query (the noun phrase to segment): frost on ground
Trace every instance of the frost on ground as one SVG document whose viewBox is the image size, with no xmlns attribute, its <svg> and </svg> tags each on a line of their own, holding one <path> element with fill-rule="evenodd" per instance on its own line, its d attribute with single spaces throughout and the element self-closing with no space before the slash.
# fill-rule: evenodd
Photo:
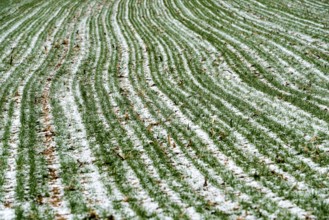
<svg viewBox="0 0 329 220">
<path fill-rule="evenodd" d="M 328 26 L 329 4 L 322 0 L 309 0 L 292 2 L 287 0 L 205 1 L 121 0 L 87 1 L 52 0 L 45 2 L 27 0 L 0 8 L 0 125 L 0 203 L 0 219 L 119 219 L 123 218 L 200 219 L 329 219 L 329 169 L 329 125 Z"/>
</svg>

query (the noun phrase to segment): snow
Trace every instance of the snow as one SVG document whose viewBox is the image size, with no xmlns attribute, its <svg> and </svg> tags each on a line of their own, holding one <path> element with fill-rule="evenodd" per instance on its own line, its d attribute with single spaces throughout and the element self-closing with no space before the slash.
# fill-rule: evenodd
<svg viewBox="0 0 329 220">
<path fill-rule="evenodd" d="M 95 56 L 92 65 L 91 80 L 95 81 L 97 65 L 100 60 L 101 46 L 106 44 L 105 52 L 107 59 L 101 77 L 111 105 L 118 119 L 128 117 L 120 109 L 117 100 L 123 98 L 118 90 L 123 89 L 126 97 L 132 105 L 128 107 L 140 117 L 140 124 L 130 120 L 119 120 L 119 124 L 136 151 L 140 153 L 141 166 L 145 168 L 147 177 L 160 184 L 149 188 L 159 190 L 173 205 L 177 205 L 191 219 L 203 219 L 202 215 L 182 197 L 184 192 L 179 192 L 176 187 L 187 187 L 197 197 L 215 204 L 214 208 L 230 214 L 232 218 L 238 218 L 234 213 L 245 211 L 240 206 L 242 201 L 252 202 L 254 195 L 239 192 L 232 194 L 232 187 L 221 185 L 226 182 L 216 169 L 198 157 L 197 153 L 193 148 L 185 149 L 189 139 L 181 134 L 177 134 L 182 144 L 177 143 L 167 129 L 171 124 L 189 128 L 195 139 L 200 140 L 205 151 L 211 153 L 216 163 L 239 180 L 240 184 L 261 192 L 265 201 L 268 200 L 301 219 L 309 217 L 314 218 L 309 211 L 305 209 L 290 200 L 279 196 L 276 186 L 266 185 L 261 180 L 257 180 L 244 167 L 237 165 L 236 158 L 221 150 L 215 140 L 189 110 L 184 110 L 181 103 L 176 103 L 164 86 L 155 84 L 163 77 L 182 96 L 196 102 L 194 87 L 208 95 L 210 99 L 220 103 L 234 115 L 247 121 L 249 127 L 261 131 L 262 135 L 268 138 L 268 147 L 276 152 L 278 145 L 294 157 L 289 159 L 287 171 L 265 154 L 247 138 L 247 127 L 243 125 L 237 130 L 232 129 L 230 125 L 221 119 L 221 113 L 217 105 L 208 102 L 209 109 L 200 109 L 205 115 L 210 115 L 209 122 L 231 131 L 234 148 L 239 149 L 249 158 L 257 158 L 271 171 L 283 178 L 282 182 L 299 195 L 312 193 L 315 187 L 309 180 L 299 181 L 300 171 L 289 168 L 289 163 L 308 164 L 307 171 L 322 175 L 328 175 L 329 168 L 305 154 L 299 154 L 286 138 L 281 138 L 277 131 L 272 131 L 262 119 L 275 122 L 294 132 L 296 137 L 327 154 L 329 147 L 327 139 L 318 144 L 311 141 L 319 135 L 328 134 L 329 130 L 327 121 L 318 118 L 310 112 L 258 90 L 247 83 L 233 70 L 232 63 L 239 62 L 251 73 L 256 70 L 252 62 L 259 64 L 265 69 L 275 64 L 268 72 L 281 84 L 290 83 L 288 91 L 276 86 L 261 75 L 259 80 L 271 89 L 289 96 L 298 93 L 307 94 L 297 85 L 308 80 L 311 74 L 315 74 L 313 99 L 312 103 L 324 110 L 329 100 L 325 95 L 329 90 L 324 85 L 329 79 L 323 69 L 299 55 L 305 48 L 326 53 L 329 46 L 326 42 L 311 35 L 311 29 L 303 32 L 302 28 L 310 24 L 315 33 L 328 34 L 321 24 L 286 12 L 279 12 L 283 17 L 276 21 L 263 19 L 259 16 L 271 16 L 276 14 L 276 10 L 255 0 L 251 0 L 257 14 L 244 10 L 239 4 L 227 1 L 213 1 L 218 7 L 228 9 L 239 19 L 232 25 L 232 29 L 248 35 L 254 34 L 248 29 L 255 28 L 259 31 L 248 43 L 236 36 L 232 36 L 223 30 L 211 25 L 200 17 L 223 15 L 214 13 L 201 4 L 191 11 L 183 2 L 173 3 L 173 9 L 192 24 L 201 28 L 205 34 L 216 34 L 220 43 L 225 43 L 226 49 L 238 56 L 238 61 L 226 60 L 219 48 L 192 30 L 180 20 L 175 19 L 163 1 L 145 2 L 140 7 L 147 8 L 159 7 L 155 12 L 138 10 L 135 18 L 129 17 L 131 1 L 100 2 L 90 2 L 86 14 L 80 17 L 81 10 L 77 8 L 75 20 L 69 21 L 68 36 L 76 23 L 79 31 L 74 42 L 80 46 L 74 53 L 73 60 L 65 60 L 65 54 L 57 60 L 67 63 L 63 85 L 53 97 L 58 98 L 60 105 L 64 111 L 64 117 L 70 125 L 66 130 L 70 138 L 65 139 L 65 145 L 74 146 L 73 152 L 64 152 L 67 156 L 82 164 L 82 171 L 77 174 L 82 189 L 81 193 L 89 209 L 110 212 L 116 218 L 133 217 L 137 214 L 134 209 L 134 203 L 125 202 L 126 196 L 120 189 L 114 178 L 108 174 L 111 168 L 99 169 L 95 162 L 97 158 L 95 152 L 99 151 L 99 146 L 94 138 L 88 136 L 79 105 L 84 105 L 77 81 L 82 63 L 89 58 L 89 50 L 94 50 Z M 50 9 L 46 9 L 43 19 L 47 20 L 35 34 L 28 37 L 28 46 L 23 48 L 11 67 L 1 73 L 0 85 L 5 84 L 21 67 L 25 71 L 17 78 L 20 82 L 15 100 L 14 113 L 11 119 L 3 113 L 3 123 L 12 119 L 8 165 L 5 171 L 4 200 L 0 205 L 0 219 L 15 219 L 15 212 L 12 207 L 16 204 L 15 198 L 16 176 L 16 161 L 21 124 L 20 118 L 22 95 L 26 85 L 46 59 L 48 52 L 35 54 L 41 58 L 33 61 L 32 65 L 25 66 L 48 22 L 54 18 L 59 17 L 60 8 L 49 15 Z M 166 207 L 161 205 L 159 200 L 146 190 L 144 184 L 128 160 L 123 160 L 122 165 L 127 183 L 133 190 L 132 195 L 137 197 L 140 207 L 162 219 L 170 219 Z M 15 36 L 9 39 L 10 34 L 22 27 L 25 21 L 36 16 L 47 5 L 39 3 L 33 11 L 26 16 L 21 16 L 1 24 L 1 28 L 8 28 L 0 34 L 0 42 L 9 42 L 0 56 L 0 61 L 4 61 L 24 39 L 24 35 L 38 22 L 37 18 Z M 163 180 L 156 167 L 156 162 L 142 144 L 154 139 L 168 140 L 160 144 L 168 155 L 168 160 L 177 172 L 181 173 L 183 177 L 180 181 L 170 176 Z M 152 37 L 152 44 L 156 45 L 155 53 L 161 57 L 161 63 L 156 64 L 159 72 L 167 75 L 161 76 L 151 71 L 147 45 L 144 41 L 144 37 L 129 19 L 135 19 L 147 33 L 155 33 L 149 27 L 156 27 L 159 35 Z M 61 203 L 58 207 L 50 206 L 55 212 L 68 218 L 73 218 L 64 195 L 64 185 L 59 178 L 49 182 L 50 189 L 59 188 Z M 111 55 L 115 53 L 113 46 L 114 38 L 120 42 L 116 45 L 119 57 L 119 85 L 114 85 L 109 72 Z M 294 38 L 302 47 L 290 46 L 267 38 L 268 31 L 263 28 L 275 31 L 279 31 Z M 244 105 L 237 105 L 217 92 L 217 88 L 256 111 L 271 113 L 259 119 L 251 117 L 245 113 Z M 111 125 L 106 117 L 95 87 L 91 87 L 95 93 L 93 97 L 97 113 L 104 129 L 110 129 Z M 207 79 L 213 80 L 213 87 L 206 87 L 199 79 L 189 65 L 190 59 L 197 60 Z M 60 17 L 52 34 L 41 45 L 49 50 L 52 48 L 55 35 L 61 27 L 70 10 L 68 9 Z M 48 161 L 48 168 L 53 168 L 58 175 L 61 170 L 59 152 L 54 152 L 54 161 Z M 41 120 L 42 124 L 53 126 L 52 109 L 47 99 L 45 106 L 49 110 L 48 119 Z M 120 155 L 125 156 L 115 137 L 107 145 Z M 95 39 L 90 38 L 89 19 L 94 19 L 101 24 L 95 26 Z M 223 25 L 231 25 L 232 17 L 212 21 L 219 27 Z M 317 195 L 325 202 L 329 203 L 327 190 L 317 190 Z M 153 137 L 137 134 L 141 122 L 142 129 L 151 129 Z M 165 110 L 173 112 L 168 120 L 155 105 L 161 105 Z M 306 1 L 305 5 L 318 9 L 326 4 Z M 190 81 L 192 86 L 179 86 L 181 76 Z M 269 214 L 264 210 L 258 210 L 271 219 L 277 218 L 278 212 Z M 103 25 L 106 42 L 100 42 L 100 25 Z M 182 75 L 173 66 L 175 57 L 180 61 L 179 71 L 183 71 Z M 157 94 L 158 98 L 152 101 L 145 91 Z M 50 95 L 51 82 L 45 85 L 44 93 Z M 257 219 L 251 213 L 245 212 L 244 219 Z M 117 210 L 115 202 L 121 201 L 122 210 Z M 56 147 L 56 143 L 53 139 L 46 147 Z M 57 69 L 47 74 L 52 78 L 57 74 Z M 275 59 L 275 62 L 263 56 L 263 52 Z M 131 40 L 125 28 L 129 28 L 133 35 Z M 116 36 L 111 36 L 109 28 L 113 28 Z M 148 109 L 145 102 L 149 102 L 154 111 Z M 245 19 L 254 23 L 254 27 L 242 20 Z M 249 60 L 242 51 L 246 52 L 254 61 Z M 24 206 L 27 210 L 31 208 L 28 201 Z M 207 182 L 205 177 L 211 175 L 212 180 Z M 134 68 L 140 60 L 142 67 Z M 257 42 L 264 42 L 256 47 L 252 45 Z M 135 75 L 143 75 L 141 82 Z M 119 23 L 123 17 L 124 27 Z M 296 26 L 286 30 L 287 25 Z M 0 137 L 4 135 L 0 127 Z M 327 61 L 319 59 L 321 64 Z M 11 89 L 10 94 L 17 92 Z M 10 104 L 7 100 L 5 108 Z"/>
</svg>

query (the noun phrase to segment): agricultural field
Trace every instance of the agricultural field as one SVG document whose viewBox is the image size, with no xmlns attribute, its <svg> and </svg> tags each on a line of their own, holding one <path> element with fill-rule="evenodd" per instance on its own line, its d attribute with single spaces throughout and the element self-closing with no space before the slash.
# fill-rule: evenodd
<svg viewBox="0 0 329 220">
<path fill-rule="evenodd" d="M 219 219 L 329 219 L 329 0 L 42 0 L 0 0 L 0 219 Z"/>
</svg>

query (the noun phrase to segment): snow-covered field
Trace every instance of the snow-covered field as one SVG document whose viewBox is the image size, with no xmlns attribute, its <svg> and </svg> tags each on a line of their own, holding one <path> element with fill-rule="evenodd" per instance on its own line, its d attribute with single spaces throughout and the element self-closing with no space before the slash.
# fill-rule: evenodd
<svg viewBox="0 0 329 220">
<path fill-rule="evenodd" d="M 3 0 L 0 5 L 0 219 L 222 219 L 329 219 L 329 2 L 325 0 L 151 0 L 13 0 Z"/>
</svg>

